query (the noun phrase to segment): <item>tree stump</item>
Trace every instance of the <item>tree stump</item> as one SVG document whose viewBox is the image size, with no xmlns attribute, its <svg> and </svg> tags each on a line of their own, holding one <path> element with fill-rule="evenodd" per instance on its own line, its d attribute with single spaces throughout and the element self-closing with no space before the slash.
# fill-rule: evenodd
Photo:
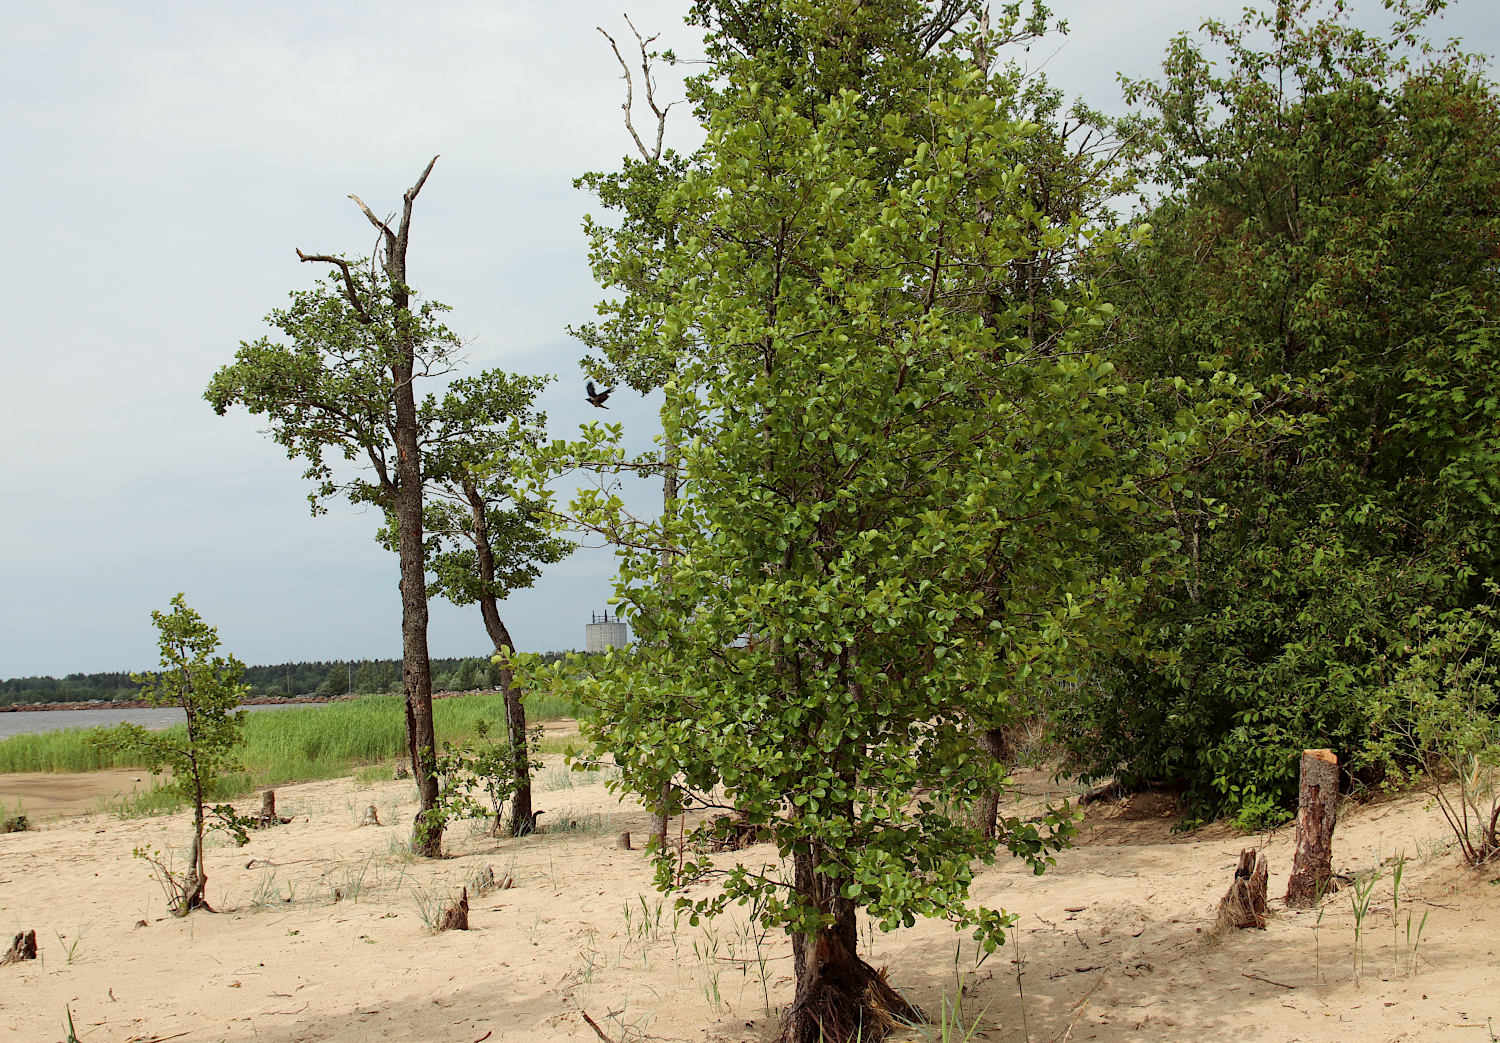
<svg viewBox="0 0 1500 1043">
<path fill-rule="evenodd" d="M 37 958 L 37 948 L 36 935 L 34 930 L 16 933 L 11 946 L 4 956 L 0 958 L 0 966 L 12 964 Z"/>
<path fill-rule="evenodd" d="M 370 825 L 379 826 L 381 825 L 375 805 L 371 804 L 366 808 L 358 824 L 359 827 Z"/>
<path fill-rule="evenodd" d="M 1331 843 L 1336 821 L 1338 789 L 1338 761 L 1332 750 L 1303 750 L 1300 773 L 1299 806 L 1295 837 L 1295 851 L 1285 899 L 1286 906 L 1294 908 L 1312 908 L 1319 898 L 1336 888 L 1331 869 Z"/>
<path fill-rule="evenodd" d="M 276 825 L 289 823 L 292 819 L 278 817 L 275 804 L 275 789 L 268 789 L 262 793 L 262 802 L 261 809 L 256 821 L 256 828 L 265 828 Z"/>
<path fill-rule="evenodd" d="M 624 831 L 617 835 L 615 843 L 615 848 L 628 851 L 632 849 L 630 831 Z"/>
<path fill-rule="evenodd" d="M 438 921 L 436 929 L 440 931 L 469 929 L 468 915 L 469 905 L 467 897 L 467 888 L 465 887 L 459 900 L 443 910 Z"/>
<path fill-rule="evenodd" d="M 1216 930 L 1253 928 L 1265 930 L 1268 907 L 1267 897 L 1268 863 L 1264 855 L 1253 849 L 1242 849 L 1231 886 L 1219 903 Z"/>
</svg>

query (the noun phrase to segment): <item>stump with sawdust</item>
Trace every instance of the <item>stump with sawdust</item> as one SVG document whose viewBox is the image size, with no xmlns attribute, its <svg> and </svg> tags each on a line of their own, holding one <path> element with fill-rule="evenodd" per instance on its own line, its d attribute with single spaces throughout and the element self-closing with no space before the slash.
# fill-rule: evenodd
<svg viewBox="0 0 1500 1043">
<path fill-rule="evenodd" d="M 1216 930 L 1255 928 L 1264 930 L 1266 926 L 1268 863 L 1264 855 L 1254 849 L 1247 848 L 1241 851 L 1231 886 L 1219 903 Z"/>
<path fill-rule="evenodd" d="M 1331 750 L 1304 750 L 1302 754 L 1294 857 L 1285 898 L 1286 906 L 1294 908 L 1312 908 L 1319 898 L 1335 889 L 1331 866 L 1332 837 L 1336 823 L 1339 774 L 1337 758 Z"/>
</svg>

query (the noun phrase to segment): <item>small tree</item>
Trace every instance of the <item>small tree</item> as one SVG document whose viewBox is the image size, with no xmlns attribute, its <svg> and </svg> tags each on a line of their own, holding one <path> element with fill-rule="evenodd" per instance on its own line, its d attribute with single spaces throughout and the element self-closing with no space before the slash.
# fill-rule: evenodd
<svg viewBox="0 0 1500 1043">
<path fill-rule="evenodd" d="M 212 655 L 221 644 L 215 627 L 208 626 L 179 593 L 172 600 L 170 613 L 153 611 L 152 619 L 159 632 L 161 673 L 131 676 L 141 688 L 141 696 L 154 706 L 181 708 L 186 715 L 185 730 L 148 731 L 138 724 L 123 724 L 106 735 L 109 746 L 141 756 L 152 773 L 172 772 L 167 788 L 179 794 L 193 809 L 193 826 L 188 866 L 180 873 L 170 868 L 156 852 L 137 848 L 136 855 L 151 861 L 168 893 L 173 915 L 184 916 L 196 908 L 211 909 L 205 897 L 204 837 L 211 815 L 214 827 L 228 829 L 240 843 L 245 842 L 247 821 L 228 804 L 206 805 L 219 778 L 237 768 L 232 753 L 241 740 L 245 712 L 234 710 L 249 689 L 240 683 L 245 667 L 236 657 Z"/>
</svg>

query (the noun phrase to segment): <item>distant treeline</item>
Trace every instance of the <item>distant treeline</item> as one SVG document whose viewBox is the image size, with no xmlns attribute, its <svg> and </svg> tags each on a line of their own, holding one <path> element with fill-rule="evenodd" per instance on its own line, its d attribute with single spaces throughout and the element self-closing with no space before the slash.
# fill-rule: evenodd
<svg viewBox="0 0 1500 1043">
<path fill-rule="evenodd" d="M 243 681 L 250 686 L 252 696 L 290 696 L 364 694 L 400 691 L 401 683 L 401 660 L 316 661 L 247 666 Z M 139 689 L 128 672 L 74 673 L 60 679 L 48 676 L 15 678 L 0 681 L 0 706 L 37 703 L 129 700 L 139 697 Z M 434 691 L 467 691 L 498 686 L 498 671 L 487 655 L 467 658 L 432 658 L 431 663 Z M 547 652 L 543 658 L 549 662 L 563 658 L 567 652 Z"/>
</svg>

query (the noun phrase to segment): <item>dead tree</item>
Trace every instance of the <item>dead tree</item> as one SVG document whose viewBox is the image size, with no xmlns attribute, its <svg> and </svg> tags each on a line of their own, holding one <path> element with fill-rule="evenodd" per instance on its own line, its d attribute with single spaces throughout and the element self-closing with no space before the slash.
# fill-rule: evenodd
<svg viewBox="0 0 1500 1043">
<path fill-rule="evenodd" d="M 1296 908 L 1312 908 L 1319 898 L 1334 888 L 1331 865 L 1331 848 L 1336 819 L 1338 788 L 1338 761 L 1332 750 L 1303 750 L 1301 762 L 1298 814 L 1295 837 L 1295 851 L 1285 899 L 1286 906 Z"/>
</svg>

